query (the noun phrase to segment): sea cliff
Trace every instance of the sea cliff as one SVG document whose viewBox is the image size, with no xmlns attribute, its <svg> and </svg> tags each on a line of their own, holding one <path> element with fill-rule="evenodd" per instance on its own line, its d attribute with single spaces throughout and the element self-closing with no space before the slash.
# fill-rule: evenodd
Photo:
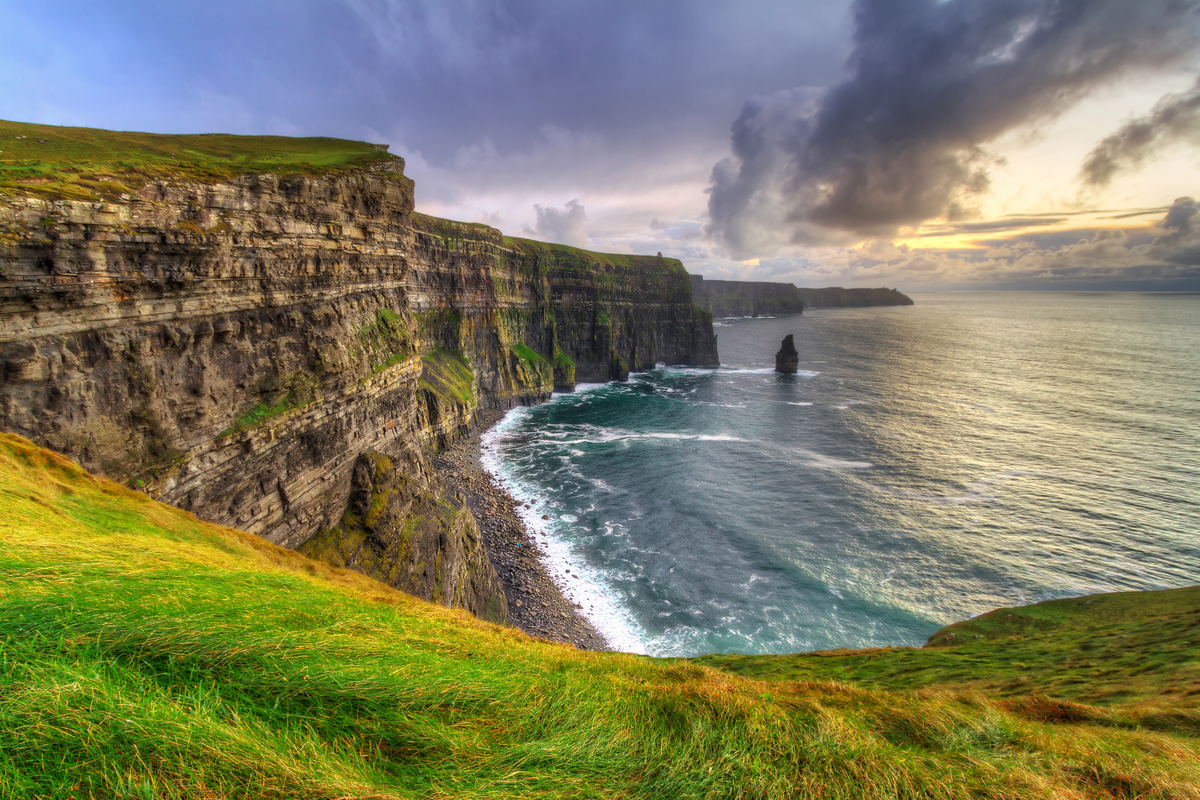
<svg viewBox="0 0 1200 800">
<path fill-rule="evenodd" d="M 882 306 L 913 305 L 912 299 L 897 290 L 888 288 L 799 288 L 790 283 L 717 280 L 709 280 L 699 276 L 691 276 L 696 305 L 718 318 L 726 317 L 795 314 L 802 313 L 803 309 Z"/>
<path fill-rule="evenodd" d="M 427 454 L 471 427 L 477 410 L 536 403 L 580 380 L 615 380 L 652 363 L 714 364 L 717 358 L 710 316 L 693 305 L 690 280 L 678 260 L 616 256 L 504 237 L 492 228 L 431 218 L 413 211 L 413 182 L 403 175 L 403 161 L 381 154 L 369 163 L 290 173 L 222 174 L 204 181 L 191 172 L 120 174 L 120 192 L 107 191 L 108 181 L 68 182 L 55 194 L 44 191 L 45 181 L 2 188 L 0 218 L 0 427 L 68 455 L 81 465 L 213 522 L 234 526 L 293 549 L 322 534 L 319 552 L 407 590 L 502 620 L 505 607 L 473 529 L 427 467 Z M 363 455 L 401 466 L 406 487 L 389 523 L 367 535 L 350 496 L 396 495 L 393 476 L 363 474 Z M 413 546 L 411 525 L 428 527 L 429 546 Z M 152 137 L 157 147 L 175 147 L 174 137 Z"/>
</svg>

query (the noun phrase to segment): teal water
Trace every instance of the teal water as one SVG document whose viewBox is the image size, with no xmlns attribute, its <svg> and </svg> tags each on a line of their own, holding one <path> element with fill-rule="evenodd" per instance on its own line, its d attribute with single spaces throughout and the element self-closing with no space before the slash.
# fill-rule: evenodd
<svg viewBox="0 0 1200 800">
<path fill-rule="evenodd" d="M 801 316 L 717 321 L 721 369 L 658 368 L 621 384 L 593 385 L 534 408 L 515 410 L 485 438 L 484 462 L 517 497 L 533 503 L 526 516 L 556 576 L 617 648 L 665 656 L 715 652 L 778 653 L 830 648 L 921 644 L 936 628 L 997 607 L 1094 592 L 1184 586 L 1200 581 L 1200 295 L 1075 293 L 915 294 L 913 307 L 811 311 Z M 774 375 L 774 353 L 787 333 L 795 334 L 802 374 Z"/>
</svg>

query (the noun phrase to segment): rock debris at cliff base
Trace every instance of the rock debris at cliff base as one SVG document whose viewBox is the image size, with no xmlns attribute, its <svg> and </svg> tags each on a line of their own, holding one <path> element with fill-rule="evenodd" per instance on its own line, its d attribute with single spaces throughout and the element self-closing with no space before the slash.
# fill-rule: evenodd
<svg viewBox="0 0 1200 800">
<path fill-rule="evenodd" d="M 608 652 L 612 647 L 582 614 L 582 608 L 567 599 L 547 571 L 541 560 L 542 551 L 516 514 L 517 501 L 483 469 L 480 459 L 480 434 L 500 421 L 505 413 L 500 411 L 482 411 L 478 416 L 479 429 L 434 457 L 434 467 L 443 483 L 453 492 L 461 493 L 478 523 L 488 555 L 503 585 L 511 624 L 529 635 L 553 641 L 571 644 L 580 649 Z"/>
</svg>

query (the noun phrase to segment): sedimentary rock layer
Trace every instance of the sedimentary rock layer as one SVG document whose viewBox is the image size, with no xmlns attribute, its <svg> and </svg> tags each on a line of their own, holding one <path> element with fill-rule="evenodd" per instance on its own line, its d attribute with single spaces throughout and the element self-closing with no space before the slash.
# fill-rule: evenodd
<svg viewBox="0 0 1200 800">
<path fill-rule="evenodd" d="M 343 527 L 356 461 L 368 450 L 404 464 L 423 463 L 422 448 L 437 447 L 470 426 L 476 409 L 536 403 L 580 380 L 605 380 L 657 361 L 698 364 L 717 362 L 710 317 L 693 306 L 689 278 L 676 260 L 598 254 L 504 237 L 486 226 L 458 224 L 413 213 L 413 187 L 396 158 L 390 172 L 352 168 L 321 176 L 252 175 L 216 183 L 150 183 L 111 202 L 53 201 L 27 197 L 0 197 L 0 427 L 67 454 L 85 466 L 211 520 L 256 533 L 295 548 L 322 531 Z M 445 494 L 423 467 L 416 471 L 429 498 Z"/>
</svg>

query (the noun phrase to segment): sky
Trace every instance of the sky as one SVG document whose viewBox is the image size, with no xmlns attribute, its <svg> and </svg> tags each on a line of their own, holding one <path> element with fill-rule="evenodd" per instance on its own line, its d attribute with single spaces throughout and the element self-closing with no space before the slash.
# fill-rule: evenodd
<svg viewBox="0 0 1200 800">
<path fill-rule="evenodd" d="M 802 286 L 893 286 L 908 291 L 942 289 L 1200 290 L 1200 174 L 1200 0 L 604 0 L 173 0 L 169 2 L 0 1 L 0 119 L 127 130 L 335 136 L 389 144 L 416 183 L 416 208 L 429 214 L 493 225 L 506 233 L 612 252 L 664 253 L 709 278 L 786 281 Z"/>
</svg>

